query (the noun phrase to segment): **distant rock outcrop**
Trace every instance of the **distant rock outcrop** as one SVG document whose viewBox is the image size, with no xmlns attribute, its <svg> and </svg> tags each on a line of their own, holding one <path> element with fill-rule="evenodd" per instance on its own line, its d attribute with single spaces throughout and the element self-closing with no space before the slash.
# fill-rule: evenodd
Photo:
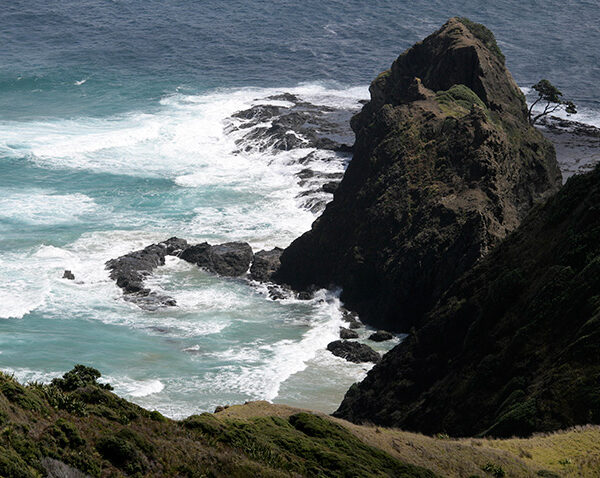
<svg viewBox="0 0 600 478">
<path fill-rule="evenodd" d="M 562 190 L 543 205 L 534 208 L 518 229 L 474 268 L 453 285 L 427 318 L 426 325 L 393 349 L 369 373 L 364 381 L 352 387 L 335 415 L 357 422 L 365 421 L 433 434 L 442 432 L 457 436 L 487 435 L 500 436 L 524 435 L 591 423 L 600 424 L 600 165 L 591 173 L 571 177 Z"/>
<path fill-rule="evenodd" d="M 368 324 L 394 331 L 408 331 L 413 326 L 420 326 L 425 314 L 456 279 L 472 267 L 510 232 L 514 230 L 532 206 L 557 191 L 562 182 L 552 145 L 528 124 L 525 99 L 504 65 L 504 59 L 490 31 L 465 19 L 454 18 L 433 34 L 404 53 L 370 85 L 371 99 L 351 122 L 356 135 L 354 156 L 331 202 L 309 231 L 292 243 L 281 256 L 281 266 L 275 276 L 276 280 L 298 289 L 336 285 L 343 288 L 341 299 Z"/>
</svg>

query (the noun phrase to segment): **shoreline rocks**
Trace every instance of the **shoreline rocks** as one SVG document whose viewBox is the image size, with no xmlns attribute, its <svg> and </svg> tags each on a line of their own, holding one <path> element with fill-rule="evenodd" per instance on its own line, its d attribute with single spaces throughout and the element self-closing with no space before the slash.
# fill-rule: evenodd
<svg viewBox="0 0 600 478">
<path fill-rule="evenodd" d="M 379 342 L 387 341 L 393 339 L 394 337 L 395 336 L 391 333 L 383 330 L 379 330 L 369 336 L 368 339 L 372 341 Z"/>
<path fill-rule="evenodd" d="M 350 339 L 355 339 L 359 337 L 359 334 L 355 331 L 344 327 L 340 327 L 340 338 L 345 340 Z"/>
<path fill-rule="evenodd" d="M 277 161 L 278 153 L 294 150 L 305 150 L 304 154 L 292 157 L 285 156 L 286 164 L 299 164 L 304 168 L 296 174 L 298 185 L 304 190 L 296 196 L 301 202 L 303 207 L 315 213 L 322 211 L 336 189 L 352 151 L 353 134 L 350 127 L 350 119 L 361 106 L 357 101 L 355 108 L 341 108 L 310 103 L 293 94 L 285 93 L 264 98 L 258 103 L 245 110 L 236 112 L 230 117 L 227 132 L 236 136 L 235 142 L 243 152 L 263 152 L 269 149 L 276 155 L 271 161 Z M 323 167 L 323 163 L 329 163 L 325 172 Z M 335 171 L 334 164 L 339 170 Z"/>
<path fill-rule="evenodd" d="M 185 240 L 174 237 L 166 241 L 148 246 L 143 249 L 132 252 L 106 262 L 106 267 L 110 272 L 110 278 L 116 281 L 117 286 L 122 289 L 126 300 L 135 303 L 142 308 L 149 310 L 155 310 L 160 307 L 176 305 L 176 301 L 171 297 L 155 293 L 144 286 L 144 280 L 158 267 L 165 264 L 165 256 L 170 255 L 178 255 L 188 244 Z"/>
<path fill-rule="evenodd" d="M 358 363 L 370 362 L 377 363 L 381 359 L 381 355 L 370 347 L 368 345 L 357 342 L 344 340 L 338 340 L 328 344 L 326 349 L 334 355 L 343 358 L 349 362 Z"/>
<path fill-rule="evenodd" d="M 276 247 L 269 251 L 265 250 L 261 250 L 254 255 L 254 259 L 250 271 L 250 277 L 254 280 L 261 282 L 270 281 L 273 274 L 280 267 L 280 257 L 283 251 L 281 248 Z"/>
<path fill-rule="evenodd" d="M 207 243 L 203 243 L 192 246 L 184 250 L 179 256 L 183 260 L 197 265 L 210 271 L 223 276 L 237 277 L 247 273 L 254 256 L 252 249 L 248 243 L 242 242 L 229 242 L 212 246 Z"/>
</svg>

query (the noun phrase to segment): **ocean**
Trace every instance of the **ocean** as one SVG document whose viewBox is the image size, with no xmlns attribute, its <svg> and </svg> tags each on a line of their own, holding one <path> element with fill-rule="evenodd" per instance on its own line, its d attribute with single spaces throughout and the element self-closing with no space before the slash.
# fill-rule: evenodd
<svg viewBox="0 0 600 478">
<path fill-rule="evenodd" d="M 304 167 L 298 160 L 311 150 L 260 148 L 235 128 L 234 114 L 260 103 L 279 104 L 272 96 L 290 92 L 302 100 L 350 115 L 368 98 L 368 83 L 404 50 L 438 28 L 451 16 L 466 16 L 493 29 L 517 83 L 525 89 L 547 77 L 580 107 L 572 119 L 600 127 L 600 11 L 597 1 L 496 2 L 458 1 L 340 1 L 318 2 L 104 0 L 6 1 L 0 16 L 0 356 L 0 368 L 25 381 L 48 381 L 80 363 L 98 368 L 121 396 L 178 418 L 226 404 L 262 399 L 331 412 L 337 407 L 346 389 L 366 374 L 368 367 L 333 357 L 324 347 L 337 336 L 342 323 L 338 291 L 319 291 L 312 300 L 270 300 L 265 286 L 238 279 L 219 278 L 172 257 L 150 280 L 153 289 L 166 292 L 177 300 L 178 307 L 149 312 L 125 300 L 103 266 L 110 259 L 175 235 L 193 242 L 248 241 L 255 250 L 285 246 L 309 228 L 321 209 L 307 206 L 298 176 Z M 341 153 L 321 152 L 325 156 L 313 165 L 324 175 L 341 175 L 349 158 Z M 65 268 L 74 271 L 75 282 L 61 278 Z M 398 339 L 376 346 L 381 352 L 398 343 Z"/>
</svg>

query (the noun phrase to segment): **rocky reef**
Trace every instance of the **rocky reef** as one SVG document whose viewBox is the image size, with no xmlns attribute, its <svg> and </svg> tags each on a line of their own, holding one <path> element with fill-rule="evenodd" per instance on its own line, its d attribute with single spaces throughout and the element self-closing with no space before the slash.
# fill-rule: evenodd
<svg viewBox="0 0 600 478">
<path fill-rule="evenodd" d="M 110 278 L 116 281 L 117 286 L 123 290 L 126 300 L 135 303 L 146 310 L 155 310 L 161 307 L 173 306 L 177 305 L 175 300 L 168 296 L 152 291 L 144 286 L 144 280 L 150 276 L 154 269 L 165 264 L 165 256 L 175 256 L 204 269 L 209 272 L 228 277 L 236 277 L 245 276 L 250 268 L 250 279 L 266 282 L 270 280 L 272 275 L 279 265 L 279 258 L 282 252 L 281 248 L 275 248 L 270 251 L 260 251 L 254 254 L 250 245 L 244 242 L 230 242 L 211 246 L 207 242 L 191 245 L 184 239 L 173 237 L 165 241 L 150 245 L 141 250 L 131 252 L 120 257 L 106 262 L 106 267 L 110 272 Z"/>
<path fill-rule="evenodd" d="M 331 202 L 309 231 L 292 243 L 283 253 L 276 280 L 296 288 L 339 286 L 343 287 L 342 300 L 368 324 L 394 331 L 407 331 L 423 324 L 424 315 L 446 290 L 516 227 L 534 204 L 545 199 L 561 186 L 561 178 L 552 144 L 528 124 L 525 99 L 504 65 L 504 59 L 491 33 L 484 27 L 464 19 L 453 18 L 436 32 L 401 55 L 388 70 L 380 74 L 370 85 L 371 99 L 351 121 L 356 137 L 353 158 Z"/>
<path fill-rule="evenodd" d="M 561 191 L 543 205 L 535 207 L 519 227 L 480 263 L 449 288 L 444 297 L 428 315 L 426 325 L 393 349 L 369 373 L 365 380 L 350 389 L 335 415 L 359 422 L 363 420 L 428 433 L 442 432 L 457 436 L 478 435 L 521 436 L 589 423 L 600 423 L 600 166 L 592 172 L 571 177 Z"/>
</svg>

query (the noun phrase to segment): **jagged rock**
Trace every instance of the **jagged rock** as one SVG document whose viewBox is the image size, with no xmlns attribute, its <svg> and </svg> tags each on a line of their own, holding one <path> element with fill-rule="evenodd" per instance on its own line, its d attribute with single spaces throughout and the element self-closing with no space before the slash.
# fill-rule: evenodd
<svg viewBox="0 0 600 478">
<path fill-rule="evenodd" d="M 379 75 L 370 86 L 371 99 L 351 122 L 356 135 L 353 158 L 331 202 L 309 231 L 292 243 L 281 256 L 281 266 L 273 278 L 300 291 L 313 284 L 319 287 L 341 286 L 343 303 L 358 312 L 365 323 L 393 331 L 408 331 L 413 326 L 420 326 L 427 312 L 460 275 L 467 271 L 515 228 L 533 205 L 560 188 L 561 178 L 552 145 L 528 123 L 525 98 L 504 65 L 504 60 L 490 31 L 465 20 L 451 19 L 440 30 L 402 54 L 388 70 Z"/>
<path fill-rule="evenodd" d="M 71 270 L 65 270 L 62 277 L 63 279 L 74 280 L 75 280 L 75 277 Z"/>
<path fill-rule="evenodd" d="M 170 255 L 179 255 L 188 244 L 185 240 L 173 237 L 166 241 L 148 246 L 141 250 L 131 252 L 120 257 L 106 262 L 106 267 L 110 272 L 110 278 L 116 281 L 117 286 L 123 289 L 124 294 L 128 294 L 127 300 L 149 310 L 155 310 L 160 307 L 176 305 L 176 301 L 170 297 L 157 294 L 144 287 L 144 280 L 157 267 L 165 264 L 165 256 Z"/>
<path fill-rule="evenodd" d="M 359 337 L 358 333 L 353 330 L 344 327 L 340 327 L 340 338 L 345 340 L 348 339 L 354 339 Z"/>
<path fill-rule="evenodd" d="M 452 286 L 428 316 L 425 326 L 413 333 L 388 353 L 368 374 L 364 381 L 350 389 L 335 415 L 356 422 L 363 421 L 431 434 L 442 432 L 455 436 L 489 435 L 506 437 L 520 436 L 600 422 L 600 290 L 600 166 L 592 172 L 571 177 L 559 193 L 532 211 L 517 230 Z"/>
<path fill-rule="evenodd" d="M 253 254 L 252 249 L 249 244 L 242 242 L 230 242 L 211 247 L 209 254 L 211 265 L 211 270 L 221 275 L 234 277 L 245 274 L 249 268 L 253 258 Z"/>
<path fill-rule="evenodd" d="M 270 251 L 262 250 L 255 254 L 252 265 L 250 269 L 250 275 L 253 280 L 265 282 L 270 280 L 272 275 L 278 268 L 280 264 L 280 257 L 283 249 L 276 247 Z"/>
<path fill-rule="evenodd" d="M 183 251 L 179 254 L 180 259 L 184 260 L 190 263 L 192 263 L 204 268 L 210 269 L 210 265 L 209 252 L 212 246 L 206 242 L 197 244 L 190 246 Z"/>
<path fill-rule="evenodd" d="M 206 269 L 209 271 L 225 276 L 235 277 L 243 275 L 247 272 L 253 257 L 253 253 L 249 244 L 242 242 L 231 242 L 212 246 L 207 243 L 196 244 L 185 249 L 179 256 L 182 259 Z"/>
<path fill-rule="evenodd" d="M 392 333 L 382 330 L 378 330 L 378 331 L 372 334 L 368 337 L 368 339 L 376 342 L 380 342 L 390 340 L 394 337 Z"/>
<path fill-rule="evenodd" d="M 363 325 L 362 323 L 356 320 L 353 320 L 349 322 L 349 328 L 352 329 L 358 329 L 362 327 Z"/>
<path fill-rule="evenodd" d="M 284 290 L 278 286 L 269 286 L 268 289 L 268 293 L 269 297 L 273 300 L 282 300 L 287 298 L 288 297 Z"/>
<path fill-rule="evenodd" d="M 380 354 L 367 345 L 356 342 L 352 342 L 344 340 L 338 340 L 328 344 L 327 349 L 336 356 L 346 359 L 348 361 L 355 363 L 372 362 L 377 363 L 381 358 Z"/>
<path fill-rule="evenodd" d="M 174 237 L 158 244 L 166 248 L 166 255 L 170 255 L 177 256 L 190 246 L 185 239 Z"/>
</svg>

